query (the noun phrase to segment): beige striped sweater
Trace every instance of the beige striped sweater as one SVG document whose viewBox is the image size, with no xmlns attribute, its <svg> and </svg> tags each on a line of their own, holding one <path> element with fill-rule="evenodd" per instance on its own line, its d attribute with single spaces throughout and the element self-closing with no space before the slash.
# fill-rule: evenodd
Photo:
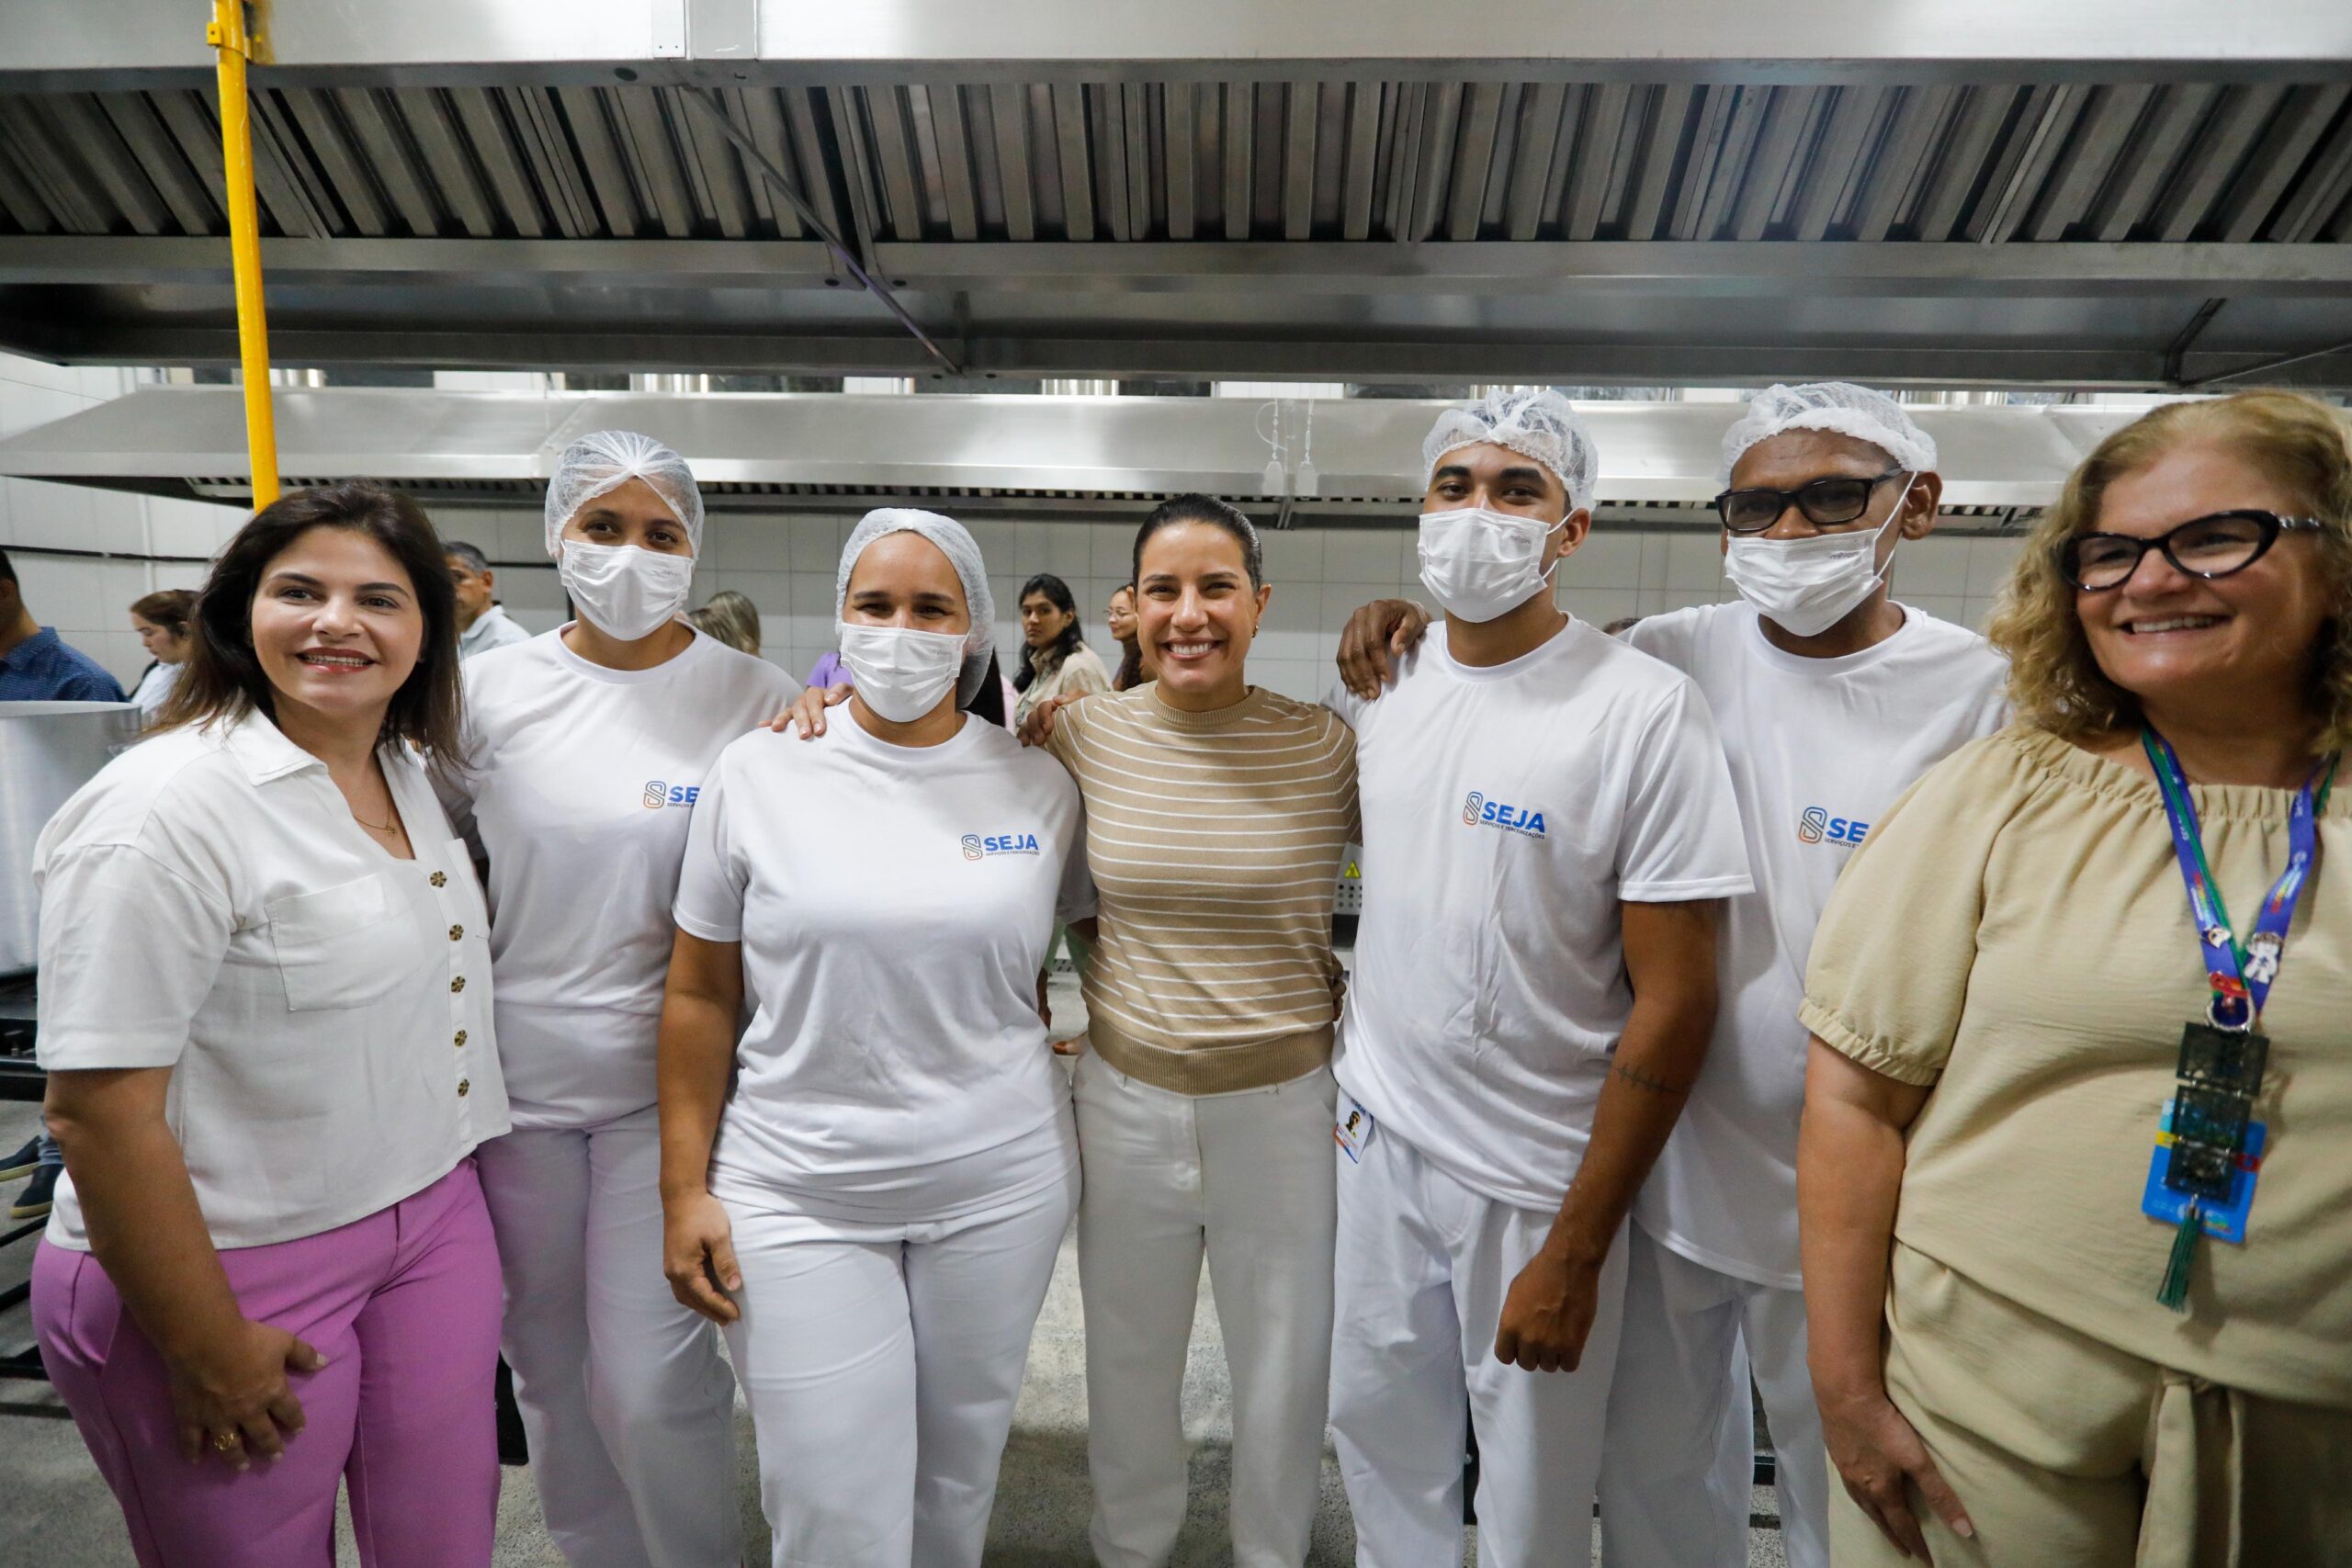
<svg viewBox="0 0 2352 1568">
<path fill-rule="evenodd" d="M 1058 711 L 1051 748 L 1078 779 L 1086 807 L 1087 853 L 1099 895 L 1101 939 L 1084 981 L 1091 1044 L 1110 1066 L 1151 1085 L 1193 1096 L 1251 1089 L 1290 1080 L 1326 1064 L 1331 1052 L 1340 973 L 1329 941 L 1335 881 L 1345 846 L 1360 833 L 1354 734 L 1333 712 L 1255 687 L 1234 706 L 1202 715 L 1170 708 L 1150 682 L 1124 694 L 1093 696 Z"/>
</svg>

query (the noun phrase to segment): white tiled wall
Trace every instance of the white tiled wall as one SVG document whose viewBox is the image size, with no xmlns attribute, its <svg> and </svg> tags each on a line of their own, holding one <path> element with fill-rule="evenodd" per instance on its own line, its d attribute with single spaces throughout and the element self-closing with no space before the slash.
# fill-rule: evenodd
<svg viewBox="0 0 2352 1568">
<path fill-rule="evenodd" d="M 1413 532 L 1403 518 L 1396 529 L 1306 529 L 1265 535 L 1263 554 L 1274 594 L 1250 661 L 1253 680 L 1286 694 L 1311 699 L 1329 688 L 1340 631 L 1355 607 L 1377 596 L 1429 597 L 1418 582 Z M 783 515 L 722 512 L 711 515 L 694 603 L 729 587 L 749 596 L 763 614 L 764 655 L 801 677 L 833 643 L 833 584 L 841 545 L 860 513 Z M 240 508 L 120 495 L 14 479 L 0 481 L 0 547 L 12 543 L 164 555 L 209 555 L 244 519 Z M 990 570 L 999 646 L 1008 675 L 1019 658 L 1016 592 L 1031 574 L 1048 570 L 1068 581 L 1083 614 L 1089 640 L 1108 666 L 1116 664 L 1103 614 L 1111 591 L 1127 579 L 1134 525 L 980 520 L 970 525 Z M 1595 624 L 1731 597 L 1713 535 L 1615 532 L 1603 525 L 1561 569 L 1557 580 L 1563 606 Z M 198 585 L 201 568 L 16 557 L 33 612 L 128 682 L 147 661 L 128 625 L 128 603 L 154 588 Z M 535 632 L 560 623 L 565 599 L 545 556 L 539 512 L 447 509 L 435 519 L 445 537 L 476 543 L 501 568 L 498 585 L 509 614 Z M 1944 537 L 1905 545 L 1897 558 L 1896 592 L 1905 602 L 1943 618 L 1980 626 L 2019 545 L 2014 540 Z M 131 371 L 60 369 L 0 355 L 0 436 L 128 390 Z"/>
<path fill-rule="evenodd" d="M 244 520 L 242 509 L 12 479 L 0 479 L 0 549 L 8 547 L 27 604 L 39 620 L 98 661 L 128 687 L 149 661 L 128 619 L 130 602 L 159 588 L 198 586 L 204 567 L 46 557 L 24 553 L 22 547 L 113 551 L 132 555 L 209 557 Z M 130 390 L 135 372 L 125 369 L 62 367 L 0 354 L 0 438 L 61 418 Z"/>
</svg>

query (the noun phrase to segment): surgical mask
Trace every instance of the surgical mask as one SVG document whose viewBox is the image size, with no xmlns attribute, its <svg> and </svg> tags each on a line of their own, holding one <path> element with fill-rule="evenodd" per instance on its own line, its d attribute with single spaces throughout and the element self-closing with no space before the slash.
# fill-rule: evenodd
<svg viewBox="0 0 2352 1568">
<path fill-rule="evenodd" d="M 641 639 L 668 623 L 684 605 L 694 569 L 693 557 L 655 552 L 634 546 L 605 546 L 568 538 L 561 540 L 559 571 L 563 587 L 582 616 L 605 634 L 625 642 Z"/>
<path fill-rule="evenodd" d="M 1422 513 L 1419 521 L 1419 555 L 1422 581 L 1448 613 L 1466 622 L 1480 623 L 1497 619 L 1548 588 L 1549 571 L 1537 569 L 1547 539 L 1556 525 L 1478 506 Z"/>
<path fill-rule="evenodd" d="M 933 711 L 956 684 L 965 660 L 965 635 L 843 623 L 838 628 L 842 661 L 851 671 L 856 694 L 882 718 L 899 724 L 910 723 Z"/>
<path fill-rule="evenodd" d="M 1907 472 L 1894 507 L 1878 528 L 1864 532 L 1825 534 L 1793 539 L 1771 539 L 1759 536 L 1732 536 L 1726 555 L 1725 572 L 1742 594 L 1759 613 L 1796 637 L 1813 637 L 1828 630 L 1862 604 L 1884 578 L 1876 558 L 1879 540 L 1894 523 L 1911 489 Z"/>
</svg>

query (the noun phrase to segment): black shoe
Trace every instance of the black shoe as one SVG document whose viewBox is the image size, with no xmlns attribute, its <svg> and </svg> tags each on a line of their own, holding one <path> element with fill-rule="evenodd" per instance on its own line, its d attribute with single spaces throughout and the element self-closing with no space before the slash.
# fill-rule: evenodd
<svg viewBox="0 0 2352 1568">
<path fill-rule="evenodd" d="M 47 1216 L 51 1209 L 57 1179 L 63 1169 L 62 1165 L 45 1165 L 38 1168 L 10 1208 L 9 1218 L 16 1221 L 36 1220 Z"/>
<path fill-rule="evenodd" d="M 37 1136 L 0 1162 L 0 1182 L 9 1181 L 34 1173 L 40 1162 L 40 1137 Z"/>
</svg>

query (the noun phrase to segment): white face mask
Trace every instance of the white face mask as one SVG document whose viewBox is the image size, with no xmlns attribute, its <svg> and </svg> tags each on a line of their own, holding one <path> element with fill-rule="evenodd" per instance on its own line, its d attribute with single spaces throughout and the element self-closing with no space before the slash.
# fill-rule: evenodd
<svg viewBox="0 0 2352 1568">
<path fill-rule="evenodd" d="M 1549 570 L 1537 569 L 1546 542 L 1557 525 L 1479 506 L 1423 513 L 1419 520 L 1419 552 L 1421 580 L 1448 613 L 1466 622 L 1480 623 L 1497 619 L 1548 589 Z"/>
<path fill-rule="evenodd" d="M 857 695 L 881 717 L 894 723 L 910 723 L 935 709 L 957 683 L 965 658 L 965 635 L 842 623 L 838 626 L 841 660 L 851 672 Z"/>
<path fill-rule="evenodd" d="M 1894 523 L 1910 491 L 1912 474 L 1905 474 L 1901 495 L 1878 529 L 1778 540 L 1757 536 L 1732 536 L 1726 557 L 1726 575 L 1759 613 L 1796 637 L 1813 637 L 1827 630 L 1861 604 L 1885 577 L 1876 558 L 1879 541 Z"/>
<path fill-rule="evenodd" d="M 560 541 L 559 577 L 581 615 L 606 635 L 626 642 L 644 638 L 666 624 L 684 606 L 694 569 L 693 557 L 661 553 L 632 546 L 605 546 L 568 538 Z"/>
</svg>

